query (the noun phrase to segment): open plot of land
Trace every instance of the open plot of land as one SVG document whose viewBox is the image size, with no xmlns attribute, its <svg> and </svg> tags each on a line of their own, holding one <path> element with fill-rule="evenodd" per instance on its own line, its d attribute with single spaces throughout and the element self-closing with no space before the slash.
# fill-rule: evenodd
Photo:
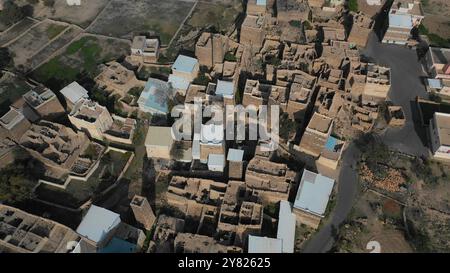
<svg viewBox="0 0 450 273">
<path fill-rule="evenodd" d="M 0 46 L 3 46 L 19 36 L 20 35 L 26 31 L 34 25 L 38 23 L 38 21 L 29 18 L 25 18 L 7 30 L 0 35 Z"/>
<path fill-rule="evenodd" d="M 380 245 L 382 253 L 397 253 L 412 252 L 413 250 L 405 238 L 403 227 L 402 214 L 403 206 L 390 199 L 379 196 L 372 192 L 368 191 L 363 193 L 355 206 L 350 220 L 345 223 L 341 228 L 336 249 L 339 252 L 354 252 L 358 253 L 369 252 L 372 250 L 367 248 L 367 244 L 372 241 L 377 241 Z"/>
<path fill-rule="evenodd" d="M 88 30 L 93 33 L 111 36 L 131 39 L 133 35 L 142 32 L 147 32 L 151 31 L 160 36 L 162 44 L 167 44 L 176 32 L 182 22 L 188 14 L 195 2 L 190 1 L 170 0 L 158 1 L 160 0 L 141 1 L 129 0 L 131 1 L 112 0 L 105 10 Z"/>
<path fill-rule="evenodd" d="M 65 25 L 56 24 L 50 21 L 43 21 L 43 22 L 30 29 L 28 32 L 10 45 L 9 46 L 10 51 L 14 52 L 14 62 L 16 66 L 23 65 L 30 61 L 30 58 L 34 55 L 41 49 L 49 43 L 50 41 L 67 28 L 67 26 Z"/>
<path fill-rule="evenodd" d="M 62 54 L 53 58 L 38 68 L 33 73 L 33 77 L 37 80 L 56 90 L 64 85 L 76 80 L 79 75 L 84 73 L 90 76 L 95 76 L 97 72 L 97 66 L 102 63 L 118 58 L 124 55 L 128 54 L 130 43 L 124 41 L 111 38 L 97 37 L 89 35 L 84 36 L 68 45 Z"/>
<path fill-rule="evenodd" d="M 109 2 L 109 0 L 88 0 L 82 1 L 82 5 L 78 6 L 68 6 L 66 0 L 56 0 L 52 7 L 45 6 L 41 0 L 36 4 L 32 4 L 34 9 L 33 16 L 39 19 L 43 19 L 48 18 L 66 22 L 71 23 L 78 25 L 82 27 L 86 27 L 90 24 Z M 30 4 L 30 1 L 26 0 L 16 0 L 20 6 L 21 5 Z"/>
<path fill-rule="evenodd" d="M 423 23 L 428 30 L 432 33 L 438 34 L 440 36 L 446 39 L 450 39 L 450 1 L 446 0 L 421 0 L 422 4 L 425 15 L 425 18 Z"/>
<path fill-rule="evenodd" d="M 123 153 L 114 151 L 110 151 L 103 156 L 98 167 L 92 175 L 87 181 L 77 180 L 71 180 L 65 190 L 51 186 L 52 185 L 41 184 L 36 190 L 36 196 L 40 199 L 73 208 L 77 208 L 96 194 L 106 189 L 114 183 L 126 164 L 131 155 L 130 153 Z"/>
</svg>

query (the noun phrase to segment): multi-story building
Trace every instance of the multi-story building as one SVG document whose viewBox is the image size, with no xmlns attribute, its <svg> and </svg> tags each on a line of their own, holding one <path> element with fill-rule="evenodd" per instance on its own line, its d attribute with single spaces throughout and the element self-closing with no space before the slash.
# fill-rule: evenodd
<svg viewBox="0 0 450 273">
<path fill-rule="evenodd" d="M 436 112 L 430 122 L 431 151 L 434 158 L 439 160 L 450 161 L 450 114 Z"/>
<path fill-rule="evenodd" d="M 68 117 L 72 124 L 79 130 L 85 131 L 87 133 L 93 138 L 100 140 L 104 140 L 104 133 L 111 128 L 113 124 L 113 120 L 108 110 L 104 107 L 93 101 L 85 99 L 82 99 L 74 106 Z"/>
<path fill-rule="evenodd" d="M 411 30 L 415 27 L 420 25 L 424 17 L 424 14 L 419 0 L 395 0 L 392 5 L 388 17 L 388 28 L 383 38 L 383 43 L 388 43 L 399 44 L 406 45 L 411 36 Z"/>
</svg>

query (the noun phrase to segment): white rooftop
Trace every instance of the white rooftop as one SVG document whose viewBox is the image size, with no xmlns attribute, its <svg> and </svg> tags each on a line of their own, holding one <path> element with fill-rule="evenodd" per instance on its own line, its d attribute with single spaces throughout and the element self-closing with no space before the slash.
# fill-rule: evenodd
<svg viewBox="0 0 450 273">
<path fill-rule="evenodd" d="M 93 205 L 89 209 L 87 213 L 78 227 L 76 232 L 85 237 L 97 243 L 102 241 L 110 231 L 114 229 L 121 222 L 119 214 L 113 212 L 103 208 Z"/>
<path fill-rule="evenodd" d="M 323 217 L 334 185 L 334 180 L 325 176 L 309 171 L 305 169 L 302 176 L 299 188 L 297 192 L 296 198 L 294 203 L 294 207 L 298 209 L 303 210 L 316 215 Z"/>
<path fill-rule="evenodd" d="M 244 151 L 242 150 L 230 148 L 228 151 L 227 160 L 230 161 L 234 161 L 241 162 L 243 159 Z"/>
<path fill-rule="evenodd" d="M 256 236 L 249 235 L 248 240 L 248 253 L 282 253 L 282 239 L 264 237 Z"/>
<path fill-rule="evenodd" d="M 296 217 L 292 210 L 290 202 L 283 200 L 280 202 L 279 217 L 277 234 L 277 238 L 282 240 L 282 253 L 294 253 L 295 234 L 296 222 Z"/>
<path fill-rule="evenodd" d="M 88 91 L 76 82 L 72 82 L 72 83 L 65 87 L 60 91 L 63 96 L 73 104 L 77 103 L 80 99 L 85 98 L 89 98 L 88 93 Z"/>
<path fill-rule="evenodd" d="M 198 64 L 198 60 L 194 58 L 183 55 L 179 55 L 173 65 L 172 68 L 174 70 L 182 72 L 191 73 L 194 69 L 197 64 Z"/>
</svg>

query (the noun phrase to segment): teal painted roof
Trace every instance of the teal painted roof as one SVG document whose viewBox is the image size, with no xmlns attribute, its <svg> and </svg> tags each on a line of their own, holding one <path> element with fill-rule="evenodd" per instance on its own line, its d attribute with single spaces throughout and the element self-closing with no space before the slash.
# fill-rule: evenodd
<svg viewBox="0 0 450 273">
<path fill-rule="evenodd" d="M 136 247 L 136 245 L 116 237 L 113 237 L 109 243 L 103 248 L 98 251 L 100 253 L 135 253 Z"/>
<path fill-rule="evenodd" d="M 172 67 L 173 70 L 189 73 L 191 73 L 198 62 L 197 59 L 183 55 L 179 55 L 176 60 Z"/>
</svg>

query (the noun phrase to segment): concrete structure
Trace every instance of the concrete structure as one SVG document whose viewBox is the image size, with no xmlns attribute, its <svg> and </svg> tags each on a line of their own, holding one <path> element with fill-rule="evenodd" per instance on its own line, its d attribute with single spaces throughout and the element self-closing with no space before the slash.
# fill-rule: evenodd
<svg viewBox="0 0 450 273">
<path fill-rule="evenodd" d="M 229 42 L 227 37 L 220 34 L 216 34 L 207 32 L 203 32 L 196 44 L 195 50 L 195 54 L 198 60 L 200 65 L 206 66 L 211 69 L 215 64 L 223 63 L 225 55 L 229 49 Z"/>
<path fill-rule="evenodd" d="M 132 200 L 130 204 L 130 206 L 137 222 L 143 226 L 146 230 L 151 230 L 156 219 L 156 218 L 152 210 L 148 201 L 146 197 L 135 195 Z"/>
<path fill-rule="evenodd" d="M 84 238 L 77 244 L 72 253 L 84 253 L 88 252 L 109 253 L 132 253 L 139 252 L 145 239 L 144 233 L 140 230 L 121 222 L 120 215 L 109 210 L 93 205 L 91 206 L 79 225 L 76 232 Z"/>
<path fill-rule="evenodd" d="M 292 253 L 294 252 L 296 221 L 296 215 L 292 212 L 292 208 L 291 203 L 283 199 L 280 203 L 278 222 L 277 235 L 277 239 L 282 240 L 282 253 Z"/>
<path fill-rule="evenodd" d="M 390 68 L 384 67 L 369 63 L 367 66 L 366 77 L 366 82 L 362 96 L 362 104 L 366 106 L 376 106 L 381 103 L 385 101 L 390 90 L 391 84 L 391 73 Z"/>
<path fill-rule="evenodd" d="M 389 126 L 396 127 L 400 127 L 404 126 L 406 122 L 406 118 L 403 110 L 401 106 L 388 106 L 387 113 L 388 117 L 387 118 Z"/>
<path fill-rule="evenodd" d="M 210 154 L 225 155 L 225 146 L 224 129 L 224 125 L 218 125 L 211 123 L 206 125 L 202 123 L 199 141 L 200 160 L 206 163 Z M 194 142 L 197 140 L 194 138 Z"/>
<path fill-rule="evenodd" d="M 299 147 L 300 151 L 315 158 L 319 157 L 325 144 L 331 133 L 333 125 L 333 120 L 330 118 L 320 114 L 316 112 L 313 115 L 301 139 Z"/>
<path fill-rule="evenodd" d="M 169 113 L 168 104 L 169 99 L 173 96 L 173 91 L 171 86 L 167 82 L 157 79 L 153 78 L 149 78 L 138 100 L 139 109 L 144 112 L 150 113 L 156 115 L 165 115 Z"/>
<path fill-rule="evenodd" d="M 443 79 L 450 80 L 450 49 L 442 48 L 430 48 L 427 53 L 425 60 L 426 60 L 426 67 L 431 78 L 436 79 Z"/>
<path fill-rule="evenodd" d="M 0 253 L 66 253 L 70 252 L 72 246 L 72 242 L 76 243 L 80 240 L 80 236 L 74 231 L 68 227 L 48 219 L 33 215 L 16 208 L 11 207 L 6 205 L 0 204 Z"/>
<path fill-rule="evenodd" d="M 60 92 L 64 97 L 67 105 L 67 109 L 70 111 L 77 102 L 82 99 L 89 99 L 88 93 L 89 92 L 76 82 L 72 82 L 72 83 L 60 90 Z"/>
<path fill-rule="evenodd" d="M 26 102 L 42 119 L 51 120 L 61 116 L 66 112 L 63 107 L 54 93 L 49 89 L 42 87 L 37 87 L 23 95 L 23 98 Z"/>
<path fill-rule="evenodd" d="M 254 196 L 257 196 L 270 203 L 275 203 L 288 198 L 291 186 L 295 183 L 296 173 L 288 169 L 287 165 L 269 161 L 267 158 L 256 156 L 249 163 L 245 175 L 245 180 L 247 188 L 251 189 Z"/>
<path fill-rule="evenodd" d="M 328 202 L 334 186 L 334 180 L 320 174 L 309 171 L 305 169 L 303 173 L 294 203 L 294 212 L 297 216 L 297 223 L 304 224 L 316 229 L 319 225 L 321 220 L 325 215 Z"/>
<path fill-rule="evenodd" d="M 390 43 L 406 45 L 411 36 L 410 34 L 413 27 L 420 25 L 424 17 L 424 14 L 419 0 L 395 0 L 393 3 L 389 12 L 388 21 L 389 25 L 387 30 L 383 38 L 383 43 Z"/>
<path fill-rule="evenodd" d="M 243 158 L 244 154 L 244 150 L 235 149 L 231 149 L 231 147 L 228 151 L 227 159 L 228 163 L 228 175 L 229 179 L 231 179 L 242 180 L 243 176 L 244 166 Z"/>
<path fill-rule="evenodd" d="M 430 128 L 431 150 L 434 158 L 439 160 L 443 160 L 449 162 L 450 160 L 450 114 L 441 113 L 437 111 L 430 122 Z"/>
<path fill-rule="evenodd" d="M 264 26 L 265 28 L 265 17 L 260 15 L 257 16 L 253 15 L 247 15 L 243 22 L 241 26 L 240 43 L 251 48 L 257 52 L 262 46 L 264 41 L 265 33 Z"/>
<path fill-rule="evenodd" d="M 198 76 L 199 70 L 199 63 L 197 59 L 183 55 L 179 55 L 172 66 L 172 74 L 177 77 L 183 78 L 190 82 L 191 82 Z"/>
<path fill-rule="evenodd" d="M 159 49 L 160 45 L 158 39 L 150 39 L 143 36 L 135 36 L 133 40 L 131 47 L 131 55 L 132 59 L 144 64 L 155 63 L 157 62 L 159 55 Z"/>
<path fill-rule="evenodd" d="M 264 237 L 256 236 L 249 235 L 248 242 L 248 253 L 282 253 L 283 246 L 283 242 L 281 239 Z"/>
<path fill-rule="evenodd" d="M 31 124 L 25 117 L 21 112 L 14 108 L 10 108 L 8 112 L 0 118 L 0 124 L 5 130 L 8 137 L 15 141 L 18 141 L 24 135 L 26 131 L 30 128 Z"/>
<path fill-rule="evenodd" d="M 104 139 L 103 135 L 113 124 L 113 120 L 108 110 L 104 107 L 93 101 L 85 99 L 81 99 L 73 108 L 72 111 L 68 114 L 69 119 L 74 126 L 79 130 L 86 132 L 90 137 L 100 140 Z"/>
<path fill-rule="evenodd" d="M 145 142 L 146 151 L 148 159 L 155 158 L 170 160 L 171 158 L 170 152 L 174 142 L 174 138 L 172 134 L 172 127 L 167 127 L 149 126 Z"/>
</svg>

